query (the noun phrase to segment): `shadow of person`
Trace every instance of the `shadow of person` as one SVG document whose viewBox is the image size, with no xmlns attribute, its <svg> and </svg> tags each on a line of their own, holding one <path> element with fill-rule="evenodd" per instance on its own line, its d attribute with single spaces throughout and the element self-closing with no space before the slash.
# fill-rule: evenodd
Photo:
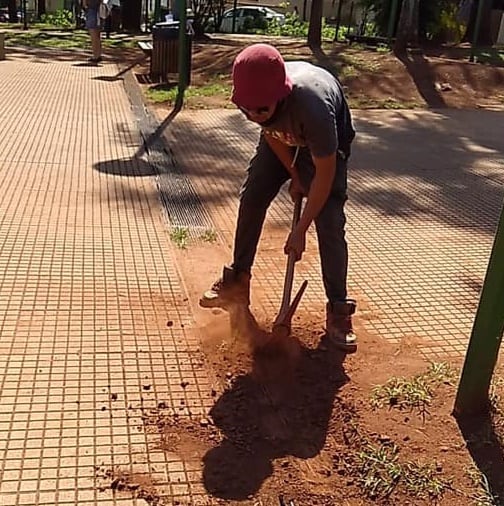
<svg viewBox="0 0 504 506">
<path fill-rule="evenodd" d="M 496 433 L 494 421 L 490 413 L 485 415 L 472 417 L 464 417 L 458 416 L 456 419 L 470 454 L 479 470 L 482 473 L 485 487 L 494 499 L 496 504 L 504 504 L 504 451 L 503 444 Z"/>
<path fill-rule="evenodd" d="M 102 65 L 100 62 L 86 61 L 84 62 L 83 62 L 72 64 L 73 67 L 101 67 Z"/>
<path fill-rule="evenodd" d="M 138 156 L 134 156 L 131 158 L 106 160 L 97 162 L 93 165 L 94 169 L 102 173 L 112 175 L 134 177 L 142 177 L 158 175 L 159 173 L 155 166 Z"/>
<path fill-rule="evenodd" d="M 260 329 L 249 309 L 242 306 L 228 309 L 232 331 L 237 339 L 248 339 L 252 345 L 252 370 L 248 373 L 237 377 L 230 388 L 217 400 L 210 413 L 216 426 L 220 429 L 223 439 L 218 446 L 208 451 L 204 457 L 203 481 L 207 492 L 216 497 L 228 500 L 242 500 L 257 492 L 263 483 L 273 472 L 273 460 L 289 456 L 306 459 L 316 456 L 324 446 L 336 392 L 349 380 L 343 368 L 345 355 L 323 339 L 316 348 L 309 348 L 295 340 L 292 336 L 283 342 Z"/>
</svg>

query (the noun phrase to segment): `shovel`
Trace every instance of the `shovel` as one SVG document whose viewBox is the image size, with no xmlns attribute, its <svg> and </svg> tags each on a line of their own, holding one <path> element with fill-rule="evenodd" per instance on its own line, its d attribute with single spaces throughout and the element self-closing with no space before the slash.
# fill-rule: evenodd
<svg viewBox="0 0 504 506">
<path fill-rule="evenodd" d="M 284 282 L 284 286 L 281 307 L 273 325 L 273 333 L 274 337 L 284 338 L 289 336 L 291 331 L 291 324 L 292 318 L 297 308 L 309 281 L 304 280 L 291 303 L 291 297 L 293 282 L 296 257 L 295 253 L 291 251 L 288 255 L 287 266 Z M 295 201 L 291 230 L 292 232 L 299 221 L 302 205 L 302 196 Z"/>
</svg>

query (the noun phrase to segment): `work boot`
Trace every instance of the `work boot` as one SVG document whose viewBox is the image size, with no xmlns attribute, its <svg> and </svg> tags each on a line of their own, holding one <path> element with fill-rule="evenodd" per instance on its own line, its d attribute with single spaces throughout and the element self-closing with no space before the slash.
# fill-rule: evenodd
<svg viewBox="0 0 504 506">
<path fill-rule="evenodd" d="M 216 307 L 225 308 L 231 304 L 240 304 L 250 306 L 250 274 L 243 272 L 237 272 L 228 267 L 224 267 L 222 277 L 213 284 L 212 288 L 204 293 L 199 302 L 200 306 L 206 308 L 214 308 Z"/>
<path fill-rule="evenodd" d="M 336 346 L 340 349 L 349 353 L 355 352 L 357 348 L 357 341 L 356 336 L 353 330 L 352 321 L 352 316 L 355 312 L 356 308 L 356 301 L 350 299 L 346 302 L 340 303 L 327 303 L 326 308 L 326 331 L 328 339 Z"/>
</svg>

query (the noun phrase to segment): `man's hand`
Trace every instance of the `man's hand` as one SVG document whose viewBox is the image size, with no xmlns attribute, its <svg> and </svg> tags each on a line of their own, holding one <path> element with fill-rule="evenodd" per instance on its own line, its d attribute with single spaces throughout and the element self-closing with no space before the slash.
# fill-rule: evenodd
<svg viewBox="0 0 504 506">
<path fill-rule="evenodd" d="M 289 234 L 287 241 L 284 247 L 284 251 L 287 255 L 292 252 L 294 254 L 296 263 L 301 259 L 306 247 L 306 231 L 297 225 L 294 230 Z"/>
<path fill-rule="evenodd" d="M 290 195 L 293 202 L 295 202 L 303 197 L 305 192 L 300 180 L 299 177 L 293 177 L 290 182 L 288 190 Z"/>
</svg>

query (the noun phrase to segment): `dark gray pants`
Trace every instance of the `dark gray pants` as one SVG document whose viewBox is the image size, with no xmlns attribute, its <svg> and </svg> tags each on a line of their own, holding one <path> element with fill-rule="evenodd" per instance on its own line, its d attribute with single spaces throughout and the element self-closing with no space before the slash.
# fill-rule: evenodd
<svg viewBox="0 0 504 506">
<path fill-rule="evenodd" d="M 234 249 L 233 270 L 240 272 L 250 272 L 253 264 L 267 210 L 272 201 L 290 175 L 262 137 L 255 155 L 252 159 L 247 170 L 247 175 L 240 192 L 240 203 Z M 315 221 L 324 285 L 328 301 L 335 303 L 346 301 L 347 295 L 346 283 L 348 262 L 348 252 L 345 237 L 345 222 L 344 206 L 347 199 L 347 161 L 338 154 L 335 179 L 328 199 Z M 296 164 L 301 181 L 305 189 L 309 189 L 315 170 L 309 150 L 301 147 Z"/>
</svg>

